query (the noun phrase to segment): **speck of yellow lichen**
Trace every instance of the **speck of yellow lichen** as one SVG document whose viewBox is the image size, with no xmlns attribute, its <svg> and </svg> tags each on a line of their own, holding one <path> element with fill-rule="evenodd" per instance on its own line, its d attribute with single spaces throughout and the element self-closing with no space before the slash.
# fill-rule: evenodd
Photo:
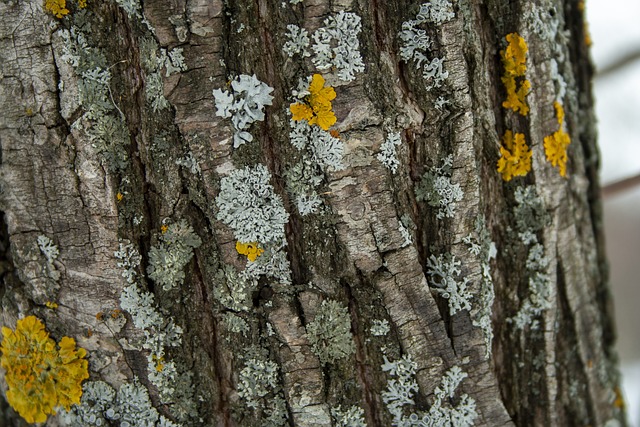
<svg viewBox="0 0 640 427">
<path fill-rule="evenodd" d="M 58 308 L 58 304 L 54 302 L 50 301 L 47 301 L 45 304 L 45 306 L 51 309 L 56 309 Z"/>
<path fill-rule="evenodd" d="M 121 192 L 119 192 L 116 194 L 116 198 L 118 202 L 122 201 L 124 196 L 123 195 Z"/>
<path fill-rule="evenodd" d="M 335 90 L 330 86 L 325 86 L 325 81 L 321 74 L 313 74 L 309 89 L 309 94 L 305 99 L 305 103 L 297 103 L 291 104 L 290 109 L 292 115 L 292 119 L 296 121 L 305 120 L 311 125 L 317 124 L 324 130 L 328 130 L 332 125 L 336 123 L 337 119 L 333 111 L 331 102 L 336 96 Z"/>
<path fill-rule="evenodd" d="M 508 44 L 505 50 L 500 52 L 504 68 L 504 74 L 501 79 L 506 88 L 507 98 L 502 104 L 504 108 L 512 109 L 514 112 L 518 112 L 525 117 L 528 114 L 529 108 L 525 100 L 531 88 L 530 82 L 524 78 L 526 70 L 526 55 L 528 51 L 528 47 L 524 39 L 518 33 L 511 33 L 506 36 Z M 520 80 L 520 88 L 517 87 Z"/>
<path fill-rule="evenodd" d="M 165 234 L 167 231 L 169 227 L 165 224 L 163 224 L 160 229 L 162 234 Z"/>
<path fill-rule="evenodd" d="M 556 110 L 556 115 L 559 129 L 551 135 L 544 138 L 544 146 L 546 158 L 554 167 L 558 167 L 561 176 L 566 177 L 566 165 L 568 157 L 567 152 L 567 148 L 571 142 L 570 135 L 565 131 L 564 117 L 565 115 L 563 107 L 559 102 L 555 102 L 554 106 Z"/>
<path fill-rule="evenodd" d="M 86 8 L 87 4 L 87 0 L 78 0 L 78 7 L 81 9 Z"/>
<path fill-rule="evenodd" d="M 497 169 L 505 181 L 509 181 L 516 176 L 525 176 L 531 169 L 532 150 L 527 146 L 524 134 L 520 133 L 513 134 L 512 130 L 507 130 L 504 135 L 500 149 L 501 156 L 497 164 Z"/>
<path fill-rule="evenodd" d="M 62 18 L 68 14 L 69 14 L 69 10 L 66 7 L 66 0 L 45 0 L 45 4 L 44 6 L 46 10 L 58 18 Z"/>
<path fill-rule="evenodd" d="M 3 341 L 0 347 L 2 354 L 0 364 L 6 371 L 5 377 L 8 387 L 6 395 L 8 403 L 29 423 L 40 423 L 45 422 L 49 414 L 55 414 L 55 407 L 63 407 L 68 411 L 72 404 L 79 404 L 82 393 L 81 381 L 88 378 L 88 363 L 85 359 L 86 351 L 82 348 L 76 348 L 75 339 L 68 337 L 63 337 L 58 344 L 58 350 L 54 340 L 50 338 L 42 322 L 33 315 L 17 321 L 15 331 L 5 327 L 2 328 Z"/>
<path fill-rule="evenodd" d="M 164 369 L 164 357 L 158 357 L 156 354 L 152 355 L 152 360 L 155 364 L 155 368 L 156 372 L 162 372 Z"/>
<path fill-rule="evenodd" d="M 256 257 L 260 256 L 265 250 L 259 247 L 257 242 L 244 243 L 238 241 L 236 244 L 236 249 L 238 253 L 242 255 L 246 255 L 249 261 L 253 262 L 258 258 Z"/>
</svg>

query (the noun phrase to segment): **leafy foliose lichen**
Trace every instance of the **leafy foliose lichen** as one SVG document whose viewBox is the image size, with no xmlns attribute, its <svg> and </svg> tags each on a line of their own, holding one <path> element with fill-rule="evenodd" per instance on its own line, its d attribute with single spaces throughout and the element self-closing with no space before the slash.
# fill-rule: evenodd
<svg viewBox="0 0 640 427">
<path fill-rule="evenodd" d="M 326 131 L 337 121 L 336 117 L 333 111 L 331 102 L 336 96 L 335 90 L 330 86 L 325 86 L 325 81 L 321 74 L 314 74 L 308 87 L 308 95 L 301 101 L 290 105 L 290 111 L 292 114 L 292 120 L 297 121 L 305 120 L 310 125 L 317 125 Z"/>
<path fill-rule="evenodd" d="M 265 247 L 270 244 L 277 244 L 283 241 L 284 235 L 284 226 L 287 222 L 289 216 L 284 207 L 280 196 L 275 193 L 273 186 L 269 183 L 271 176 L 265 165 L 260 164 L 232 171 L 229 176 L 223 177 L 220 186 L 220 192 L 216 199 L 218 210 L 217 218 L 233 229 L 236 240 L 242 242 L 257 242 Z"/>
<path fill-rule="evenodd" d="M 449 311 L 452 316 L 461 310 L 470 310 L 472 295 L 467 287 L 469 280 L 465 276 L 461 281 L 459 278 L 461 271 L 459 267 L 461 263 L 454 255 L 448 254 L 436 256 L 431 255 L 427 262 L 428 274 L 431 278 L 430 283 L 440 295 L 448 300 L 449 307 Z"/>
<path fill-rule="evenodd" d="M 559 129 L 551 135 L 544 138 L 544 146 L 546 158 L 553 166 L 558 167 L 561 176 L 566 177 L 567 149 L 571 141 L 569 134 L 565 130 L 566 126 L 564 122 L 564 109 L 561 103 L 556 101 L 554 104 Z"/>
<path fill-rule="evenodd" d="M 492 320 L 492 309 L 495 298 L 495 293 L 494 286 L 490 270 L 490 261 L 496 257 L 497 253 L 497 249 L 495 244 L 491 239 L 484 216 L 480 216 L 476 222 L 475 229 L 477 237 L 472 236 L 471 234 L 463 238 L 463 242 L 469 245 L 468 251 L 479 258 L 481 264 L 482 274 L 481 285 L 478 305 L 477 303 L 478 310 L 473 319 L 473 325 L 482 329 L 484 336 L 486 349 L 485 354 L 486 360 L 490 357 L 492 349 L 493 333 Z"/>
<path fill-rule="evenodd" d="M 193 250 L 199 247 L 202 242 L 191 226 L 185 220 L 181 220 L 168 226 L 165 232 L 161 233 L 158 244 L 152 247 L 149 252 L 149 264 L 147 271 L 149 278 L 153 280 L 165 290 L 170 290 L 182 283 L 185 277 L 183 269 L 190 262 L 193 255 Z"/>
<path fill-rule="evenodd" d="M 241 75 L 231 81 L 231 92 L 218 89 L 213 90 L 217 110 L 215 115 L 225 118 L 231 118 L 232 123 L 235 130 L 234 137 L 234 149 L 246 143 L 253 141 L 253 136 L 247 131 L 253 122 L 258 121 L 262 121 L 265 119 L 264 110 L 265 105 L 272 105 L 273 96 L 269 94 L 275 89 L 257 79 L 255 75 Z"/>
<path fill-rule="evenodd" d="M 306 328 L 309 341 L 312 346 L 312 350 L 318 357 L 322 364 L 332 363 L 340 359 L 346 358 L 355 352 L 355 348 L 351 331 L 351 320 L 347 307 L 343 307 L 339 302 L 332 300 L 324 300 L 319 308 L 313 321 L 308 324 Z"/>
<path fill-rule="evenodd" d="M 40 250 L 47 260 L 48 263 L 52 265 L 59 255 L 59 251 L 57 247 L 50 238 L 44 235 L 37 236 L 37 243 Z"/>
<path fill-rule="evenodd" d="M 431 206 L 438 209 L 436 216 L 439 220 L 446 217 L 453 218 L 457 204 L 463 197 L 463 193 L 459 184 L 455 184 L 451 181 L 453 158 L 450 154 L 444 159 L 442 167 L 433 167 L 424 174 L 419 184 L 415 189 L 416 201 L 426 201 Z"/>
<path fill-rule="evenodd" d="M 87 381 L 83 386 L 83 394 L 80 404 L 74 406 L 67 412 L 61 412 L 61 420 L 70 426 L 94 427 L 106 427 L 115 423 L 121 427 L 179 427 L 179 425 L 160 415 L 153 406 L 147 390 L 135 377 L 131 382 L 123 384 L 117 391 L 108 384 L 102 381 Z"/>
<path fill-rule="evenodd" d="M 400 163 L 397 157 L 396 146 L 401 145 L 402 140 L 399 132 L 390 132 L 387 137 L 383 143 L 380 148 L 381 152 L 377 155 L 377 159 L 394 174 L 395 174 Z"/>
<path fill-rule="evenodd" d="M 89 377 L 85 349 L 76 347 L 75 339 L 64 336 L 57 344 L 49 335 L 42 321 L 34 316 L 28 316 L 17 321 L 16 329 L 2 328 L 3 339 L 0 348 L 2 352 L 0 364 L 6 372 L 5 377 L 8 387 L 6 394 L 8 403 L 29 423 L 38 423 L 45 422 L 49 414 L 55 414 L 58 407 L 62 407 L 68 411 L 71 405 L 80 403 L 82 393 L 81 382 Z"/>
<path fill-rule="evenodd" d="M 428 55 L 432 42 L 425 30 L 418 26 L 428 23 L 439 25 L 450 20 L 455 16 L 453 12 L 451 2 L 447 0 L 433 0 L 421 5 L 420 10 L 415 19 L 403 22 L 399 37 L 401 42 L 400 53 L 402 60 L 406 62 L 413 61 L 418 69 L 422 68 L 423 78 L 429 82 L 426 90 L 430 90 L 435 87 L 440 87 L 444 81 L 448 78 L 448 71 L 444 70 L 443 62 L 445 58 L 439 58 L 435 57 L 429 61 Z"/>
<path fill-rule="evenodd" d="M 500 149 L 501 156 L 497 164 L 497 171 L 502 174 L 503 179 L 508 182 L 515 176 L 525 176 L 531 169 L 531 165 L 532 151 L 526 143 L 524 134 L 520 133 L 513 134 L 512 130 L 507 130 L 504 135 Z"/>
<path fill-rule="evenodd" d="M 383 371 L 388 372 L 391 378 L 387 383 L 387 388 L 382 394 L 382 398 L 393 418 L 391 426 L 406 427 L 471 427 L 478 416 L 475 399 L 463 393 L 454 405 L 454 399 L 458 386 L 468 375 L 457 366 L 453 367 L 443 375 L 440 385 L 434 389 L 435 399 L 428 412 L 418 411 L 405 415 L 404 407 L 416 405 L 412 397 L 420 390 L 415 379 L 417 365 L 407 354 L 400 359 L 391 363 L 384 355 Z"/>
<path fill-rule="evenodd" d="M 531 88 L 530 82 L 524 78 L 526 70 L 526 55 L 528 47 L 524 39 L 518 33 L 510 33 L 505 37 L 508 44 L 506 48 L 500 52 L 504 68 L 504 72 L 502 80 L 507 92 L 507 99 L 502 103 L 503 107 L 518 112 L 525 117 L 528 113 L 529 109 L 525 99 Z M 520 89 L 516 88 L 520 80 Z"/>
<path fill-rule="evenodd" d="M 344 410 L 341 409 L 341 405 L 331 409 L 331 414 L 335 422 L 335 427 L 367 427 L 364 417 L 364 410 L 359 407 L 354 405 Z"/>
<path fill-rule="evenodd" d="M 289 24 L 287 27 L 288 32 L 285 34 L 288 39 L 283 48 L 283 50 L 290 58 L 297 54 L 304 58 L 311 55 L 308 49 L 310 42 L 308 31 L 293 24 Z"/>
<path fill-rule="evenodd" d="M 312 60 L 315 66 L 320 70 L 328 70 L 335 68 L 340 79 L 344 81 L 351 81 L 355 79 L 355 74 L 364 71 L 364 66 L 360 53 L 358 36 L 361 31 L 361 18 L 355 13 L 340 11 L 339 13 L 324 20 L 324 26 L 315 31 L 313 35 L 314 43 L 312 47 L 315 54 Z"/>
</svg>

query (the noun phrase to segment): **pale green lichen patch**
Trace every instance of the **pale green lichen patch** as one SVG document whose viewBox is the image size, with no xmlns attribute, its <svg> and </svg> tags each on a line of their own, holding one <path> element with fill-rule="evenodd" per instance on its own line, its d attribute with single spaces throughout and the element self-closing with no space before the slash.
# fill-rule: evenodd
<svg viewBox="0 0 640 427">
<path fill-rule="evenodd" d="M 453 161 L 453 156 L 449 155 L 444 159 L 441 167 L 433 167 L 424 173 L 420 182 L 415 188 L 416 201 L 426 201 L 430 207 L 437 208 L 436 218 L 440 219 L 446 218 L 453 218 L 457 205 L 463 198 L 463 192 L 459 184 L 455 184 L 451 181 Z"/>
<path fill-rule="evenodd" d="M 181 284 L 185 277 L 184 268 L 191 260 L 193 256 L 193 250 L 199 247 L 202 242 L 191 226 L 185 220 L 181 220 L 168 226 L 164 232 L 160 234 L 158 243 L 151 248 L 149 252 L 149 265 L 147 268 L 147 272 L 150 278 L 165 290 L 170 290 Z"/>
<path fill-rule="evenodd" d="M 347 307 L 343 307 L 339 302 L 332 300 L 324 300 L 319 308 L 313 321 L 308 324 L 306 328 L 309 341 L 311 343 L 313 352 L 319 359 L 322 364 L 334 363 L 338 360 L 346 358 L 355 352 L 355 347 L 351 330 L 351 320 Z"/>
</svg>

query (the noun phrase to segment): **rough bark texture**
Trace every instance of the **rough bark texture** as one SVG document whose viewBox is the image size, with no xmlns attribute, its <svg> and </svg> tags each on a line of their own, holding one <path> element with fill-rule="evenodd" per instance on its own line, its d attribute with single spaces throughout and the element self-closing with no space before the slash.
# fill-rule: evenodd
<svg viewBox="0 0 640 427">
<path fill-rule="evenodd" d="M 390 426 L 393 419 L 382 397 L 391 377 L 380 366 L 408 354 L 417 365 L 415 404 L 405 412 L 428 413 L 444 373 L 456 365 L 467 373 L 451 404 L 464 392 L 476 401 L 475 425 L 580 426 L 624 425 L 618 390 L 611 306 L 604 255 L 590 67 L 581 9 L 574 1 L 456 1 L 454 19 L 427 28 L 433 54 L 443 58 L 449 75 L 441 87 L 427 91 L 421 73 L 400 58 L 398 34 L 404 21 L 415 19 L 420 3 L 401 0 L 305 0 L 299 4 L 269 0 L 145 0 L 140 16 L 128 15 L 115 1 L 90 1 L 85 12 L 72 7 L 69 16 L 58 20 L 43 10 L 42 0 L 0 2 L 0 125 L 2 200 L 2 324 L 13 328 L 17 319 L 33 313 L 43 319 L 54 337 L 73 336 L 89 353 L 91 380 L 102 379 L 116 388 L 136 375 L 147 385 L 147 352 L 128 344 L 142 334 L 129 322 L 120 328 L 95 315 L 117 310 L 125 283 L 114 257 L 120 239 L 130 240 L 142 255 L 137 285 L 154 293 L 157 303 L 185 329 L 181 347 L 168 350 L 167 357 L 192 375 L 197 411 L 181 421 L 185 425 L 264 425 L 265 408 L 252 409 L 237 391 L 247 352 L 260 348 L 264 359 L 277 364 L 277 385 L 260 402 L 283 395 L 290 426 L 336 425 L 330 408 L 359 406 L 368 426 Z M 327 172 L 320 191 L 324 206 L 319 214 L 300 216 L 287 189 L 285 173 L 300 157 L 289 140 L 288 106 L 298 79 L 317 72 L 310 59 L 290 58 L 282 51 L 287 23 L 314 31 L 338 11 L 355 12 L 362 18 L 360 49 L 366 68 L 352 83 L 339 82 L 331 72 L 324 75 L 335 88 L 336 129 L 345 145 L 344 170 Z M 249 325 L 244 334 L 230 331 L 224 317 L 230 312 L 215 296 L 225 264 L 241 271 L 248 260 L 236 252 L 233 231 L 216 218 L 220 179 L 232 170 L 259 163 L 265 164 L 290 216 L 285 231 L 293 284 L 262 277 L 250 298 L 252 308 L 234 313 Z M 113 149 L 128 159 L 120 166 L 93 144 L 79 124 L 86 109 L 78 103 L 79 75 L 62 59 L 64 43 L 58 30 L 81 26 L 91 46 L 105 56 L 111 75 L 109 98 L 127 123 L 128 141 Z M 550 307 L 534 318 L 540 326 L 519 328 L 511 321 L 529 294 L 528 248 L 517 235 L 515 190 L 526 185 L 536 189 L 549 219 L 537 234 L 549 262 Z M 251 126 L 254 141 L 233 150 L 231 121 L 216 116 L 212 89 L 223 88 L 237 74 L 253 74 L 276 90 L 265 120 Z M 165 290 L 146 277 L 149 248 L 157 244 L 164 218 L 188 221 L 203 242 L 185 269 L 186 279 L 177 289 Z M 323 365 L 306 331 L 327 299 L 348 308 L 354 352 Z M 527 99 L 531 112 L 525 117 L 503 109 L 501 48 L 512 31 L 524 36 L 529 46 L 526 75 L 533 88 Z M 154 111 L 144 96 L 149 79 L 140 50 L 143 40 L 155 40 L 161 48 L 182 48 L 188 70 L 162 77 L 170 108 Z M 452 218 L 436 219 L 438 209 L 416 199 L 414 191 L 423 174 L 448 155 L 454 156 L 451 180 L 465 192 Z M 489 265 L 496 297 L 492 309 L 493 343 L 487 350 L 483 330 L 473 324 L 482 307 L 483 260 L 469 251 L 462 238 L 479 233 L 476 218 L 485 218 L 485 229 L 499 252 Z M 428 273 L 429 256 L 455 255 L 473 296 L 471 309 L 452 314 Z M 564 103 L 570 139 L 567 179 L 545 160 L 543 138 L 558 130 L 553 105 L 557 93 L 550 75 L 550 59 L 556 59 L 568 88 Z M 506 183 L 496 169 L 501 137 L 508 128 L 524 133 L 533 151 L 532 172 Z M 525 12 L 550 5 L 545 16 L 559 22 L 564 44 L 534 34 Z M 393 174 L 375 158 L 390 128 L 401 132 L 398 172 Z M 35 241 L 42 234 L 53 240 L 61 253 L 50 268 Z M 406 245 L 399 229 L 400 218 L 407 215 L 414 224 L 412 244 Z M 174 162 L 191 151 L 201 170 L 194 174 Z M 5 403 L 0 408 L 2 425 L 20 425 L 20 419 Z M 387 320 L 392 328 L 385 337 L 370 333 L 374 320 Z M 172 404 L 160 405 L 156 389 L 148 387 L 159 412 L 173 419 Z M 434 107 L 439 96 L 449 102 L 442 108 Z M 60 304 L 56 310 L 45 307 L 47 300 Z"/>
</svg>

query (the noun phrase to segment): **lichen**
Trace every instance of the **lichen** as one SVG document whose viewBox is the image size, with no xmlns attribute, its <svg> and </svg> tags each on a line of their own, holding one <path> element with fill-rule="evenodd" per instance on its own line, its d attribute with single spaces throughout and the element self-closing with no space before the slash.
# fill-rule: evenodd
<svg viewBox="0 0 640 427">
<path fill-rule="evenodd" d="M 8 403 L 29 423 L 37 423 L 46 422 L 48 414 L 56 414 L 56 407 L 62 407 L 68 411 L 71 405 L 80 403 L 82 392 L 81 382 L 89 377 L 85 349 L 76 347 L 75 339 L 63 336 L 57 345 L 49 336 L 42 321 L 34 316 L 28 316 L 17 321 L 15 331 L 6 327 L 2 328 L 3 340 L 1 344 L 2 355 L 0 364 L 6 372 L 5 377 L 8 387 L 6 394 Z"/>
<path fill-rule="evenodd" d="M 342 411 L 341 405 L 331 409 L 331 414 L 335 422 L 335 427 L 367 427 L 364 417 L 364 409 L 354 405 Z"/>
<path fill-rule="evenodd" d="M 463 199 L 463 193 L 459 184 L 455 184 L 451 181 L 453 158 L 450 154 L 444 159 L 442 167 L 433 167 L 423 174 L 421 181 L 415 188 L 416 201 L 426 201 L 431 207 L 438 208 L 436 216 L 439 220 L 446 217 L 451 218 L 454 216 L 457 203 Z"/>
<path fill-rule="evenodd" d="M 275 89 L 257 79 L 255 75 L 240 75 L 231 81 L 231 92 L 219 89 L 212 90 L 216 105 L 216 115 L 225 118 L 230 118 L 235 130 L 234 137 L 234 148 L 237 148 L 246 143 L 253 141 L 253 137 L 248 131 L 252 123 L 265 120 L 264 107 L 272 104 L 273 97 L 270 93 Z"/>
<path fill-rule="evenodd" d="M 561 176 L 566 177 L 567 149 L 571 141 L 569 134 L 565 131 L 566 126 L 564 122 L 565 113 L 562 104 L 556 101 L 554 104 L 559 129 L 551 135 L 544 138 L 544 146 L 546 158 L 554 167 L 558 167 Z"/>
<path fill-rule="evenodd" d="M 416 411 L 406 415 L 404 407 L 416 405 L 413 396 L 420 391 L 415 378 L 417 370 L 417 365 L 408 354 L 400 359 L 391 363 L 385 355 L 382 370 L 389 373 L 391 378 L 387 383 L 387 388 L 382 394 L 382 398 L 393 418 L 391 426 L 412 427 L 468 427 L 474 425 L 474 421 L 478 416 L 475 399 L 463 393 L 459 398 L 453 401 L 459 384 L 468 376 L 459 366 L 454 366 L 444 374 L 439 385 L 434 391 L 435 399 L 428 412 Z"/>
<path fill-rule="evenodd" d="M 183 269 L 191 260 L 193 256 L 193 250 L 197 248 L 203 243 L 190 225 L 184 219 L 169 225 L 166 232 L 160 233 L 158 244 L 152 246 L 149 252 L 149 264 L 147 268 L 147 272 L 150 278 L 165 290 L 170 290 L 181 284 L 185 277 Z"/>
<path fill-rule="evenodd" d="M 528 113 L 529 109 L 525 99 L 530 91 L 531 85 L 529 81 L 523 78 L 526 72 L 526 55 L 528 47 L 524 39 L 518 33 L 510 33 L 505 37 L 508 44 L 506 48 L 500 52 L 504 69 L 504 73 L 501 79 L 506 88 L 507 98 L 503 103 L 503 107 L 518 112 L 525 117 Z M 520 81 L 520 88 L 517 87 Z"/>
<path fill-rule="evenodd" d="M 288 31 L 285 35 L 288 39 L 283 46 L 283 50 L 289 57 L 293 57 L 294 55 L 298 55 L 302 57 L 308 57 L 311 55 L 308 50 L 310 42 L 308 31 L 293 24 L 290 24 L 286 26 Z"/>
<path fill-rule="evenodd" d="M 340 11 L 339 13 L 324 20 L 324 25 L 313 33 L 314 43 L 311 47 L 315 54 L 312 60 L 315 66 L 320 70 L 337 69 L 337 75 L 341 80 L 349 82 L 355 79 L 355 74 L 364 71 L 364 66 L 360 53 L 358 36 L 361 31 L 361 18 L 355 13 Z"/>
<path fill-rule="evenodd" d="M 312 351 L 319 359 L 323 365 L 337 361 L 348 357 L 355 352 L 355 347 L 351 331 L 351 319 L 348 312 L 348 308 L 342 306 L 339 302 L 332 300 L 324 300 L 318 310 L 314 319 L 306 327 L 308 339 L 312 346 Z"/>
<path fill-rule="evenodd" d="M 418 69 L 422 68 L 422 76 L 428 83 L 426 89 L 430 90 L 436 87 L 440 87 L 444 81 L 448 78 L 448 72 L 444 68 L 444 58 L 435 57 L 430 60 L 428 57 L 432 42 L 425 30 L 419 27 L 426 23 L 439 25 L 450 20 L 455 16 L 453 12 L 452 5 L 449 0 L 434 0 L 422 4 L 418 13 L 415 19 L 403 22 L 399 37 L 401 42 L 400 53 L 402 60 L 406 62 L 413 61 Z"/>
<path fill-rule="evenodd" d="M 427 260 L 427 273 L 430 277 L 430 283 L 440 295 L 448 301 L 450 315 L 452 316 L 461 310 L 470 310 L 472 295 L 467 286 L 469 281 L 466 276 L 460 280 L 459 276 L 461 272 L 459 268 L 461 262 L 453 255 L 447 254 L 437 256 L 431 255 Z"/>
<path fill-rule="evenodd" d="M 500 149 L 501 156 L 497 164 L 497 171 L 502 174 L 502 178 L 507 182 L 516 176 L 525 176 L 531 169 L 531 165 L 532 151 L 526 143 L 524 134 L 520 133 L 514 133 L 510 130 L 506 130 L 502 142 Z"/>
<path fill-rule="evenodd" d="M 377 156 L 377 158 L 384 166 L 390 170 L 392 174 L 395 174 L 400 163 L 397 157 L 396 146 L 400 146 L 402 142 L 401 137 L 399 132 L 390 132 L 387 137 L 383 143 L 380 148 L 380 152 Z"/>
<path fill-rule="evenodd" d="M 257 257 L 258 257 L 264 253 L 264 249 L 260 248 L 257 242 L 253 242 L 245 243 L 238 241 L 236 244 L 236 251 L 242 255 L 246 255 L 248 260 L 252 262 L 256 261 Z"/>
<path fill-rule="evenodd" d="M 303 102 L 297 102 L 290 105 L 290 111 L 292 114 L 292 120 L 297 121 L 305 120 L 310 125 L 317 125 L 325 131 L 329 129 L 337 120 L 332 108 L 331 102 L 336 96 L 335 90 L 330 86 L 325 86 L 325 81 L 321 74 L 314 74 L 307 90 L 309 94 L 304 98 Z"/>
</svg>

